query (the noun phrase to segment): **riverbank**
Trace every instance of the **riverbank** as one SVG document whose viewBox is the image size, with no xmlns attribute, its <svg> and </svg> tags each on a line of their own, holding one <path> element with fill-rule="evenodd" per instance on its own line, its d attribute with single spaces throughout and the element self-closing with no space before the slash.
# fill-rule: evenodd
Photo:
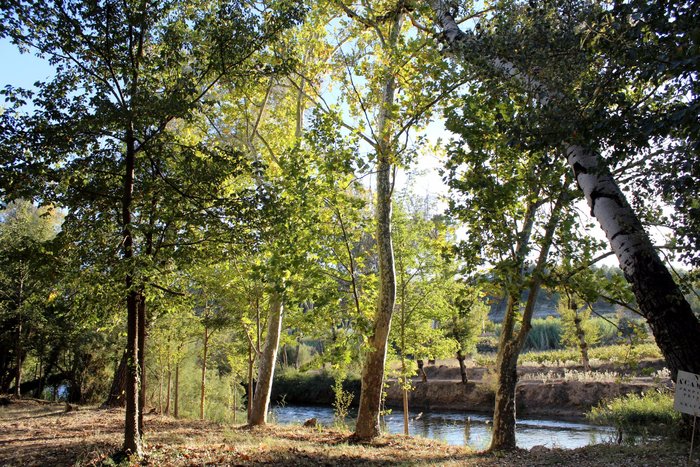
<svg viewBox="0 0 700 467">
<path fill-rule="evenodd" d="M 536 447 L 528 451 L 520 450 L 506 454 L 485 454 L 423 438 L 389 435 L 367 444 L 352 444 L 347 431 L 323 427 L 308 428 L 297 425 L 281 426 L 275 425 L 253 430 L 203 421 L 181 420 L 149 413 L 145 418 L 146 456 L 140 465 L 309 465 L 369 466 L 390 465 L 501 466 L 520 465 L 575 465 L 579 467 L 594 466 L 684 465 L 687 459 L 687 444 L 656 443 L 636 446 L 598 445 L 572 450 Z M 33 401 L 14 402 L 0 409 L 0 465 L 15 466 L 58 465 L 116 465 L 111 457 L 121 446 L 124 411 L 119 409 L 75 408 L 66 413 L 64 404 L 50 404 Z M 122 465 L 139 465 L 125 461 Z M 700 465 L 700 460 L 695 459 L 693 465 Z"/>
<path fill-rule="evenodd" d="M 588 411 L 602 402 L 628 394 L 641 394 L 670 383 L 670 378 L 648 376 L 660 371 L 664 365 L 663 360 L 643 360 L 633 370 L 608 363 L 597 364 L 590 373 L 577 366 L 559 367 L 526 365 L 518 367 L 519 379 L 516 391 L 517 411 L 519 416 L 536 417 L 550 417 L 577 420 L 583 419 Z M 439 363 L 425 366 L 427 382 L 417 376 L 412 379 L 413 388 L 409 393 L 409 408 L 420 410 L 457 410 L 492 414 L 494 405 L 496 381 L 496 374 L 483 367 L 471 367 L 467 369 L 468 383 L 462 383 L 459 369 L 456 364 Z M 332 405 L 334 398 L 332 390 L 333 381 L 330 375 L 322 371 L 311 371 L 306 373 L 292 372 L 278 375 L 273 386 L 272 401 L 301 405 L 313 404 Z M 389 379 L 386 386 L 386 406 L 396 408 L 402 408 L 402 390 L 395 380 Z M 344 383 L 344 390 L 354 394 L 354 402 L 359 401 L 360 383 L 358 379 L 352 378 Z"/>
</svg>

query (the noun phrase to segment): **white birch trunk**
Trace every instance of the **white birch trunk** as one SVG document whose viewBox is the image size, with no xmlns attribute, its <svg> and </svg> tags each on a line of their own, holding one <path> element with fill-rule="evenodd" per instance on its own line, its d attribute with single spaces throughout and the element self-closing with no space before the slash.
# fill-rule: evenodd
<svg viewBox="0 0 700 467">
<path fill-rule="evenodd" d="M 282 293 L 275 291 L 271 293 L 270 302 L 270 306 L 267 324 L 267 333 L 262 351 L 260 356 L 258 377 L 253 398 L 252 410 L 249 419 L 249 426 L 260 426 L 266 424 L 274 373 L 282 326 L 283 306 L 283 302 Z"/>
</svg>

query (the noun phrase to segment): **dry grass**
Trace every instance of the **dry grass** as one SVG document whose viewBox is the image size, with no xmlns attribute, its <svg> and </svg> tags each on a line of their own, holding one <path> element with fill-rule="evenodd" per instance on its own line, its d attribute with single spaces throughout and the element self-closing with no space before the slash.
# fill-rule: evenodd
<svg viewBox="0 0 700 467">
<path fill-rule="evenodd" d="M 687 458 L 687 448 L 659 445 L 635 447 L 602 445 L 575 450 L 550 450 L 543 448 L 498 455 L 476 453 L 466 448 L 446 445 L 438 441 L 394 435 L 383 437 L 370 444 L 352 443 L 347 432 L 323 428 L 306 428 L 298 426 L 272 426 L 250 430 L 239 426 L 231 427 L 208 422 L 181 420 L 149 414 L 145 419 L 147 453 L 140 465 L 346 465 L 454 465 L 477 466 L 530 465 L 612 465 L 619 466 L 658 465 L 682 465 Z M 64 406 L 33 401 L 23 401 L 0 408 L 0 465 L 19 466 L 48 465 L 114 465 L 111 457 L 120 447 L 124 414 L 122 410 L 103 410 L 83 407 L 78 411 L 64 412 Z M 123 465 L 139 463 L 126 460 Z"/>
</svg>

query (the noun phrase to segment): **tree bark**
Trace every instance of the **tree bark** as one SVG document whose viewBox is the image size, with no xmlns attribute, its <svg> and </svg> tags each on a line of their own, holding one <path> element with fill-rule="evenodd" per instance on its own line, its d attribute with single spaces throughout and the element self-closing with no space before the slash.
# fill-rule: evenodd
<svg viewBox="0 0 700 467">
<path fill-rule="evenodd" d="M 248 422 L 250 426 L 261 426 L 266 424 L 272 385 L 272 381 L 274 374 L 278 348 L 281 334 L 283 310 L 283 299 L 282 292 L 276 290 L 271 293 L 269 314 L 267 322 L 267 334 L 265 339 L 265 343 L 260 356 L 258 378 L 253 399 L 252 411 Z"/>
<path fill-rule="evenodd" d="M 585 339 L 585 334 L 582 327 L 581 319 L 577 315 L 574 319 L 574 323 L 576 331 L 576 335 L 578 339 L 579 343 L 579 347 L 581 354 L 581 358 L 582 364 L 584 371 L 588 372 L 591 370 L 589 357 L 588 354 L 588 347 L 587 343 Z"/>
<path fill-rule="evenodd" d="M 253 379 L 254 361 L 253 351 L 254 351 L 252 343 L 249 342 L 248 369 L 248 378 L 247 411 L 247 420 L 250 422 L 252 415 L 253 408 L 254 386 Z"/>
<path fill-rule="evenodd" d="M 179 418 L 179 362 L 175 364 L 175 371 L 174 394 L 174 412 L 173 414 L 175 418 Z"/>
<path fill-rule="evenodd" d="M 166 403 L 164 411 L 165 415 L 170 415 L 171 388 L 172 378 L 172 373 L 170 365 L 170 360 L 168 360 L 167 378 L 166 397 Z"/>
<path fill-rule="evenodd" d="M 207 354 L 208 352 L 208 346 L 209 334 L 206 325 L 204 329 L 203 354 L 200 390 L 200 420 L 204 420 L 205 391 L 206 383 Z"/>
<path fill-rule="evenodd" d="M 138 418 L 139 436 L 143 438 L 143 417 L 146 410 L 146 393 L 147 389 L 146 380 L 145 352 L 146 330 L 146 308 L 144 292 L 142 288 L 138 295 L 138 317 L 137 321 L 138 325 L 138 365 L 140 382 L 140 386 L 138 400 L 139 405 L 138 412 Z"/>
<path fill-rule="evenodd" d="M 517 364 L 519 349 L 513 340 L 509 340 L 500 350 L 497 362 L 498 380 L 495 400 L 493 424 L 493 437 L 488 451 L 514 450 L 516 446 L 515 430 L 516 420 L 516 402 L 515 398 L 517 382 Z"/>
<path fill-rule="evenodd" d="M 457 352 L 457 359 L 459 363 L 461 379 L 463 384 L 466 384 L 468 381 L 466 368 L 465 361 L 465 357 L 460 348 Z"/>
<path fill-rule="evenodd" d="M 126 383 L 126 401 L 124 443 L 123 450 L 138 457 L 142 457 L 142 445 L 139 427 L 139 391 L 140 383 L 139 379 L 138 300 L 138 294 L 135 288 L 133 273 L 133 260 L 134 254 L 131 227 L 132 218 L 131 207 L 133 198 L 135 163 L 135 140 L 132 126 L 127 130 L 125 162 L 125 171 L 122 206 L 123 259 L 127 266 L 127 273 L 125 277 L 125 284 L 127 292 L 127 341 L 126 356 L 127 360 Z"/>
<path fill-rule="evenodd" d="M 700 374 L 700 323 L 682 293 L 658 255 L 641 223 L 624 196 L 598 153 L 582 146 L 570 145 L 567 150 L 567 159 L 591 209 L 591 213 L 597 219 L 618 259 L 626 279 L 631 285 L 641 313 L 649 324 L 656 341 L 664 356 L 674 381 L 679 370 Z"/>
<path fill-rule="evenodd" d="M 392 110 L 395 98 L 396 82 L 394 75 L 391 71 L 387 71 L 384 84 L 377 125 L 377 133 L 381 139 L 376 146 L 377 154 L 377 196 L 375 217 L 377 228 L 376 235 L 379 263 L 379 289 L 377 307 L 372 334 L 369 338 L 368 345 L 362 372 L 360 400 L 354 437 L 360 440 L 370 440 L 380 435 L 380 416 L 385 364 L 389 334 L 396 297 L 396 280 L 392 239 L 392 211 L 393 167 L 394 157 L 391 132 Z M 398 12 L 394 18 L 390 34 L 388 48 L 397 44 L 403 22 L 403 13 Z"/>
<path fill-rule="evenodd" d="M 109 393 L 107 398 L 102 405 L 104 407 L 125 407 L 126 376 L 127 366 L 127 353 L 123 352 L 118 365 L 116 368 Z"/>
</svg>

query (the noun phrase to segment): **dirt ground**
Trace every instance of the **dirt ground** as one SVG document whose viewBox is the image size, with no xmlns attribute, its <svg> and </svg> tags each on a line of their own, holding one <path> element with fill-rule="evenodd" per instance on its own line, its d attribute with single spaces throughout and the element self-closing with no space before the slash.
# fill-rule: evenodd
<svg viewBox="0 0 700 467">
<path fill-rule="evenodd" d="M 249 430 L 239 426 L 225 426 L 209 422 L 176 419 L 153 414 L 145 417 L 146 456 L 139 462 L 111 457 L 120 450 L 124 413 L 121 409 L 80 408 L 66 412 L 66 405 L 27 400 L 0 407 L 0 466 L 123 465 L 354 465 L 410 465 L 527 466 L 561 465 L 592 466 L 679 466 L 687 463 L 688 445 L 660 443 L 636 446 L 599 445 L 573 450 L 549 449 L 541 447 L 499 455 L 477 453 L 461 447 L 446 445 L 438 441 L 394 435 L 385 436 L 370 444 L 355 444 L 349 441 L 349 432 L 326 428 L 306 428 L 298 426 L 271 426 L 261 429 Z M 700 452 L 696 452 L 692 465 L 700 465 Z"/>
</svg>

